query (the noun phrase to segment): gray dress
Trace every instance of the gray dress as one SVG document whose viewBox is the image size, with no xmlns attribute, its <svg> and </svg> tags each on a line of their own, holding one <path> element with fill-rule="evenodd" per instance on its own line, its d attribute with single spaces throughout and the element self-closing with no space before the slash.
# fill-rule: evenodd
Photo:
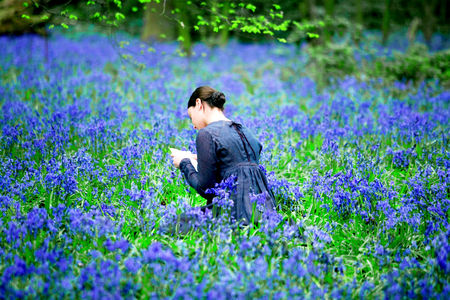
<svg viewBox="0 0 450 300">
<path fill-rule="evenodd" d="M 273 193 L 269 187 L 265 174 L 258 165 L 262 146 L 246 127 L 238 123 L 223 120 L 213 122 L 199 131 L 196 141 L 198 164 L 198 173 L 188 159 L 183 159 L 180 163 L 180 169 L 188 182 L 201 196 L 207 199 L 206 207 L 210 208 L 215 195 L 206 193 L 207 189 L 212 188 L 221 181 L 233 175 L 237 176 L 237 186 L 231 197 L 234 203 L 232 213 L 235 219 L 247 224 L 252 218 L 252 212 L 255 211 L 253 203 L 255 199 L 252 194 L 260 195 L 258 202 L 259 211 L 270 210 L 275 210 L 276 205 Z"/>
</svg>

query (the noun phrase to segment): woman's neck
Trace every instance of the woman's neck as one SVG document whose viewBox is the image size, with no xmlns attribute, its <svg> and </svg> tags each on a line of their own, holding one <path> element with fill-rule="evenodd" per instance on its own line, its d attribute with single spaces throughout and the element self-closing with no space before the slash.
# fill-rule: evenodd
<svg viewBox="0 0 450 300">
<path fill-rule="evenodd" d="M 212 109 L 206 120 L 206 123 L 209 124 L 213 122 L 220 121 L 220 120 L 231 121 L 224 115 L 223 111 L 216 109 Z"/>
</svg>

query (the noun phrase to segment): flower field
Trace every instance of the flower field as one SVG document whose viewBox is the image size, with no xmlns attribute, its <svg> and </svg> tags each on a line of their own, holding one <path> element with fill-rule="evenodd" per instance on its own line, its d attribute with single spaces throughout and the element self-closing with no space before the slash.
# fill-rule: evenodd
<svg viewBox="0 0 450 300">
<path fill-rule="evenodd" d="M 292 46 L 281 44 L 242 44 L 232 42 L 224 48 L 209 48 L 202 44 L 195 45 L 192 58 L 180 57 L 175 43 L 144 45 L 132 38 L 116 47 L 104 36 L 94 34 L 81 37 L 56 36 L 50 39 L 47 50 L 43 39 L 35 36 L 0 37 L 0 129 L 1 133 L 0 172 L 0 298 L 104 298 L 245 299 L 340 298 L 429 298 L 446 299 L 450 293 L 449 198 L 450 168 L 449 145 L 450 93 L 437 81 L 425 81 L 418 85 L 402 82 L 389 83 L 382 78 L 366 80 L 344 77 L 322 90 L 304 72 L 307 57 Z M 187 114 L 187 101 L 193 90 L 199 85 L 210 85 L 226 94 L 225 112 L 229 118 L 246 125 L 264 145 L 260 162 L 279 204 L 277 214 L 265 214 L 260 225 L 241 228 L 228 220 L 226 214 L 216 218 L 201 213 L 198 207 L 206 203 L 185 181 L 170 159 L 169 146 L 195 152 L 195 133 Z M 178 234 L 170 229 L 183 212 L 195 219 L 195 229 L 186 234 Z M 216 201 L 230 206 L 224 183 Z M 123 55 L 132 55 L 139 65 L 125 63 Z M 371 58 L 363 52 L 359 60 Z"/>
</svg>

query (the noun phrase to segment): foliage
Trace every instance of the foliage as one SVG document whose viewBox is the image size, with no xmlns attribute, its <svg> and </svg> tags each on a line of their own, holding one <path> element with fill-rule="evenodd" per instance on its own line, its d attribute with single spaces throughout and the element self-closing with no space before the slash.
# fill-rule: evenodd
<svg viewBox="0 0 450 300">
<path fill-rule="evenodd" d="M 310 75 L 321 87 L 328 85 L 335 79 L 344 77 L 348 75 L 354 75 L 357 70 L 357 62 L 354 53 L 354 47 L 353 47 L 346 43 L 327 43 L 320 45 L 307 47 L 306 52 L 308 56 L 308 60 L 307 69 L 312 71 Z"/>
<path fill-rule="evenodd" d="M 320 44 L 324 44 L 331 41 L 324 40 L 324 38 L 320 39 L 314 39 L 325 34 L 326 31 L 333 33 L 337 36 L 341 37 L 344 36 L 348 36 L 351 42 L 358 44 L 362 38 L 361 35 L 363 28 L 361 24 L 356 24 L 347 18 L 341 17 L 337 17 L 323 16 L 322 18 L 311 20 L 305 23 L 301 22 L 293 21 L 294 27 L 289 33 L 287 41 L 301 45 L 301 42 L 307 41 L 315 45 Z M 314 29 L 315 35 L 309 32 L 305 32 L 305 29 Z"/>
<path fill-rule="evenodd" d="M 430 52 L 424 44 L 416 43 L 407 48 L 405 52 L 397 51 L 393 51 L 384 52 L 379 50 L 376 44 L 372 43 L 366 38 L 361 39 L 360 46 L 351 43 L 352 39 L 349 35 L 344 41 L 319 44 L 314 46 L 310 44 L 300 49 L 307 54 L 307 68 L 302 70 L 302 73 L 313 78 L 320 89 L 346 76 L 353 76 L 361 79 L 374 78 L 372 79 L 381 78 L 386 81 L 396 82 L 397 81 L 410 82 L 419 84 L 425 80 L 439 79 L 445 87 L 450 84 L 450 54 L 449 50 L 443 50 Z"/>
<path fill-rule="evenodd" d="M 161 4 L 161 14 L 175 21 L 182 28 L 191 26 L 196 31 L 206 28 L 216 33 L 223 30 L 231 31 L 236 30 L 244 33 L 276 36 L 278 32 L 287 31 L 291 20 L 285 19 L 282 7 L 276 3 L 271 3 L 269 7 L 265 2 L 256 0 L 244 2 L 240 1 L 217 1 L 213 0 L 201 1 L 183 1 L 175 0 L 168 3 L 157 0 L 144 0 L 124 2 L 120 0 L 108 0 L 104 1 L 90 1 L 82 2 L 71 5 L 60 6 L 51 8 L 37 2 L 23 2 L 28 6 L 33 4 L 37 7 L 42 6 L 50 13 L 58 16 L 50 27 L 57 25 L 66 29 L 71 25 L 75 25 L 83 15 L 91 22 L 104 26 L 119 28 L 127 19 L 140 12 L 149 8 L 148 4 L 153 3 Z M 187 37 L 180 34 L 177 39 L 183 43 Z M 281 37 L 278 41 L 285 42 Z M 25 18 L 29 16 L 24 14 Z"/>
<path fill-rule="evenodd" d="M 450 80 L 450 50 L 445 50 L 432 53 L 430 54 L 425 44 L 415 44 L 411 45 L 406 53 L 397 52 L 391 57 L 382 58 L 375 62 L 373 75 L 391 79 L 391 80 L 420 82 L 427 79 L 436 78 L 444 82 Z"/>
<path fill-rule="evenodd" d="M 40 8 L 33 5 L 27 1 L 17 0 L 4 0 L 0 2 L 0 34 L 11 34 L 34 33 L 45 35 L 45 24 L 48 22 L 50 14 L 43 12 Z"/>
<path fill-rule="evenodd" d="M 191 59 L 180 57 L 174 43 L 154 43 L 155 50 L 139 57 L 146 70 L 125 68 L 119 55 L 103 35 L 91 35 L 73 39 L 58 35 L 49 40 L 50 57 L 46 63 L 42 54 L 46 41 L 36 36 L 0 37 L 0 146 L 0 226 L 0 294 L 6 298 L 284 298 L 446 298 L 449 293 L 450 252 L 449 201 L 449 92 L 436 81 L 425 81 L 416 86 L 407 83 L 349 77 L 337 80 L 319 92 L 316 81 L 295 72 L 306 68 L 307 58 L 292 46 L 279 43 L 256 45 L 231 43 L 224 49 L 212 49 L 200 43 L 194 45 Z M 265 214 L 260 226 L 238 227 L 224 216 L 216 218 L 197 209 L 205 201 L 192 190 L 171 163 L 167 148 L 171 146 L 195 151 L 196 132 L 188 122 L 186 102 L 193 88 L 206 83 L 221 90 L 227 95 L 226 115 L 251 129 L 263 146 L 260 163 L 279 204 L 277 214 Z M 184 214 L 195 220 L 195 228 L 186 234 L 175 235 L 168 229 Z M 135 54 L 146 44 L 124 36 Z M 225 190 L 217 201 L 229 205 Z M 288 81 L 283 79 L 289 67 L 293 74 Z"/>
</svg>

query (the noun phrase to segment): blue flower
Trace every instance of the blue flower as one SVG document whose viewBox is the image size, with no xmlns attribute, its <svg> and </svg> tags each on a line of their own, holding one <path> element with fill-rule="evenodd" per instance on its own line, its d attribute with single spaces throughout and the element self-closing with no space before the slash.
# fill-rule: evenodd
<svg viewBox="0 0 450 300">
<path fill-rule="evenodd" d="M 141 264 L 140 259 L 133 257 L 129 257 L 131 258 L 127 258 L 124 262 L 124 264 L 128 271 L 132 273 L 135 273 L 139 271 L 142 265 Z"/>
</svg>

